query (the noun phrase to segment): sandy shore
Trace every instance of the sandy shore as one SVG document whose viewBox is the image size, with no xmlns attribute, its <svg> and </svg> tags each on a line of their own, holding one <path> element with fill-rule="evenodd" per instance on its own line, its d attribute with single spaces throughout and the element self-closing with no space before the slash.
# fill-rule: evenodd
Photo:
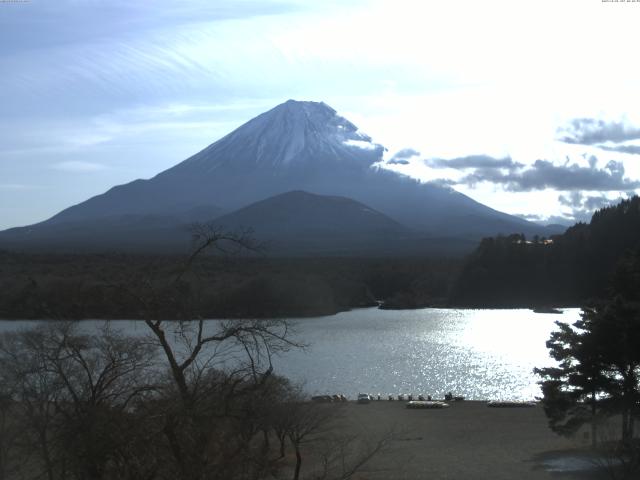
<svg viewBox="0 0 640 480">
<path fill-rule="evenodd" d="M 601 478 L 592 472 L 551 472 L 547 462 L 568 456 L 590 442 L 581 435 L 573 440 L 558 436 L 549 430 L 542 406 L 530 408 L 488 408 L 484 402 L 466 401 L 451 403 L 450 408 L 439 410 L 410 410 L 405 408 L 405 402 L 393 401 L 375 401 L 365 406 L 350 402 L 344 408 L 344 415 L 339 421 L 342 430 L 374 440 L 392 430 L 399 432 L 386 450 L 378 454 L 368 465 L 367 471 L 358 475 L 358 479 L 433 479 L 524 480 L 563 479 L 569 480 Z"/>
</svg>

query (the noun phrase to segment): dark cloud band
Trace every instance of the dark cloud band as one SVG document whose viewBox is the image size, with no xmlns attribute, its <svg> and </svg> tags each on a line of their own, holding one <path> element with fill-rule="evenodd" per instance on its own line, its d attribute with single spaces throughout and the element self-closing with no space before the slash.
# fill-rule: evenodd
<svg viewBox="0 0 640 480">
<path fill-rule="evenodd" d="M 632 154 L 640 154 L 640 146 L 634 145 L 625 145 L 624 143 L 640 139 L 640 128 L 635 127 L 622 122 L 606 122 L 602 120 L 589 118 L 579 118 L 571 121 L 569 125 L 558 130 L 559 140 L 565 143 L 571 144 L 595 146 L 604 150 Z"/>
<path fill-rule="evenodd" d="M 618 145 L 614 146 L 598 145 L 598 149 L 599 148 L 603 150 L 616 152 L 629 154 L 636 155 L 640 155 L 640 145 Z"/>
<path fill-rule="evenodd" d="M 453 168 L 467 173 L 457 181 L 446 181 L 450 185 L 466 185 L 472 187 L 484 182 L 500 185 L 506 190 L 515 192 L 522 191 L 530 191 L 550 189 L 564 191 L 574 191 L 578 190 L 593 191 L 627 191 L 640 188 L 640 181 L 625 178 L 625 169 L 622 162 L 611 161 L 603 168 L 597 168 L 597 158 L 592 156 L 589 160 L 589 166 L 582 166 L 568 161 L 563 165 L 558 165 L 546 160 L 537 160 L 533 165 L 526 167 L 508 157 L 499 159 L 483 155 L 477 155 L 446 160 L 442 159 L 434 159 L 425 161 L 427 165 L 433 168 Z"/>
<path fill-rule="evenodd" d="M 441 169 L 448 168 L 460 170 L 475 169 L 501 169 L 514 170 L 524 167 L 524 165 L 513 161 L 510 157 L 500 158 L 495 158 L 485 155 L 474 155 L 450 159 L 434 159 L 424 160 L 428 167 Z"/>
</svg>

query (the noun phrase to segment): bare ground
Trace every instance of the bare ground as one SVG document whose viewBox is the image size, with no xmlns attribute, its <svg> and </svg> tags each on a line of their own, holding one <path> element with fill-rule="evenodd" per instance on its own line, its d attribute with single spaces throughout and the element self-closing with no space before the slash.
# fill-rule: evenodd
<svg viewBox="0 0 640 480">
<path fill-rule="evenodd" d="M 450 408 L 438 410 L 407 410 L 403 401 L 375 401 L 364 406 L 350 402 L 343 409 L 344 414 L 338 421 L 339 429 L 350 434 L 356 434 L 373 442 L 393 431 L 395 436 L 385 449 L 377 454 L 355 478 L 362 480 L 396 479 L 543 480 L 569 480 L 607 478 L 598 471 L 551 472 L 547 462 L 554 460 L 557 466 L 567 464 L 563 459 L 580 455 L 580 449 L 589 445 L 589 439 L 580 434 L 577 439 L 567 439 L 554 434 L 548 427 L 543 409 L 539 406 L 531 408 L 488 408 L 485 402 L 468 401 L 452 402 Z"/>
</svg>

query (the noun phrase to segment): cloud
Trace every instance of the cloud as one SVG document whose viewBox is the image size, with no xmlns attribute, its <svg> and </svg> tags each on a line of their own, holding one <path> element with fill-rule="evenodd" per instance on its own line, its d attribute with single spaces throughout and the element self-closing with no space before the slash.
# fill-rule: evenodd
<svg viewBox="0 0 640 480">
<path fill-rule="evenodd" d="M 560 225 L 568 227 L 573 226 L 578 220 L 574 217 L 569 217 L 561 215 L 551 215 L 544 218 L 543 223 L 547 225 Z"/>
<path fill-rule="evenodd" d="M 627 141 L 640 139 L 640 129 L 621 122 L 607 122 L 602 120 L 590 118 L 579 118 L 571 121 L 567 127 L 559 129 L 558 133 L 562 136 L 558 139 L 564 143 L 586 145 L 595 145 L 601 148 L 600 144 L 605 144 L 609 142 L 616 144 L 622 143 Z"/>
<path fill-rule="evenodd" d="M 604 195 L 586 195 L 578 190 L 564 195 L 559 195 L 558 201 L 561 205 L 570 209 L 570 213 L 568 215 L 576 221 L 589 222 L 594 212 L 599 209 L 618 203 L 622 199 L 632 196 L 634 192 L 628 192 L 615 198 L 611 198 Z"/>
<path fill-rule="evenodd" d="M 552 215 L 548 216 L 537 214 L 516 214 L 521 218 L 541 224 L 559 224 L 565 226 L 571 226 L 578 222 L 582 222 L 589 223 L 596 210 L 618 203 L 620 201 L 633 195 L 633 191 L 625 193 L 616 197 L 610 197 L 606 195 L 589 195 L 579 191 L 574 191 L 566 194 L 562 194 L 558 196 L 558 202 L 565 210 L 559 215 Z"/>
<path fill-rule="evenodd" d="M 620 191 L 640 188 L 640 181 L 624 178 L 624 165 L 620 162 L 610 161 L 605 167 L 601 169 L 592 164 L 587 167 L 582 167 L 577 164 L 556 165 L 547 160 L 537 160 L 532 166 L 520 172 L 512 172 L 505 174 L 489 169 L 478 169 L 463 179 L 466 184 L 473 185 L 480 182 L 489 182 L 503 185 L 506 190 L 518 192 L 522 191 L 543 190 L 547 189 L 560 190 L 586 190 L 609 191 Z"/>
<path fill-rule="evenodd" d="M 598 149 L 599 148 L 603 150 L 623 153 L 636 155 L 640 155 L 640 145 L 632 145 L 634 144 L 628 145 L 623 144 L 621 145 L 612 146 L 602 145 L 598 145 Z"/>
<path fill-rule="evenodd" d="M 585 208 L 591 210 L 595 210 L 607 206 L 616 201 L 610 199 L 604 195 L 594 196 L 586 196 L 581 192 L 576 191 L 563 195 L 558 196 L 558 202 L 562 205 L 573 208 Z"/>
<path fill-rule="evenodd" d="M 542 225 L 560 225 L 568 227 L 573 225 L 577 221 L 573 217 L 557 215 L 546 216 L 537 214 L 516 214 L 514 215 L 526 220 L 541 224 Z"/>
<path fill-rule="evenodd" d="M 45 45 L 68 44 L 74 42 L 80 43 L 134 31 L 138 32 L 161 27 L 188 23 L 196 21 L 221 22 L 264 16 L 270 16 L 303 10 L 304 6 L 298 2 L 275 0 L 217 0 L 213 2 L 206 0 L 193 0 L 189 2 L 183 2 L 168 0 L 154 0 L 152 8 L 144 2 L 134 2 L 118 0 L 112 0 L 108 2 L 68 0 L 58 0 L 54 3 L 48 2 L 30 2 L 28 16 L 20 9 L 7 9 L 0 18 L 0 26 L 7 38 L 15 38 L 14 49 L 26 49 Z M 28 34 L 35 22 L 39 27 L 37 34 Z M 10 50 L 10 46 L 0 45 L 0 51 Z"/>
<path fill-rule="evenodd" d="M 625 178 L 625 169 L 622 162 L 609 161 L 604 168 L 597 168 L 597 157 L 591 156 L 588 160 L 589 166 L 582 166 L 575 163 L 571 164 L 568 159 L 563 165 L 557 165 L 547 160 L 538 160 L 532 165 L 527 167 L 514 161 L 510 158 L 497 159 L 482 155 L 446 160 L 431 160 L 428 164 L 437 168 L 453 168 L 464 171 L 473 170 L 450 184 L 466 185 L 473 188 L 479 183 L 485 182 L 500 185 L 506 190 L 516 192 L 551 189 L 565 191 L 583 190 L 592 191 L 627 191 L 640 188 L 640 181 Z"/>
<path fill-rule="evenodd" d="M 450 168 L 459 170 L 474 169 L 506 169 L 510 171 L 524 167 L 524 165 L 513 161 L 510 157 L 500 158 L 495 158 L 485 155 L 472 155 L 470 156 L 460 157 L 452 159 L 433 159 L 425 160 L 425 164 L 430 167 L 439 169 Z"/>
<path fill-rule="evenodd" d="M 536 214 L 517 214 L 515 215 L 526 220 L 537 222 L 542 221 L 544 217 L 540 215 Z"/>
<path fill-rule="evenodd" d="M 51 168 L 62 171 L 74 173 L 88 173 L 92 172 L 101 171 L 107 168 L 107 167 L 101 164 L 97 163 L 82 161 L 64 161 L 53 164 Z"/>
<path fill-rule="evenodd" d="M 399 151 L 392 156 L 387 162 L 389 164 L 393 164 L 406 165 L 410 163 L 409 161 L 411 158 L 419 156 L 420 152 L 414 149 L 410 148 L 406 148 Z"/>
<path fill-rule="evenodd" d="M 427 183 L 435 185 L 440 187 L 444 187 L 447 188 L 455 186 L 457 183 L 456 181 L 448 178 L 436 178 L 438 179 L 429 180 Z"/>
<path fill-rule="evenodd" d="M 349 139 L 344 141 L 343 140 L 343 144 L 349 146 L 359 148 L 365 150 L 376 150 L 380 149 L 380 145 L 374 144 L 373 142 L 365 140 L 359 140 Z"/>
</svg>

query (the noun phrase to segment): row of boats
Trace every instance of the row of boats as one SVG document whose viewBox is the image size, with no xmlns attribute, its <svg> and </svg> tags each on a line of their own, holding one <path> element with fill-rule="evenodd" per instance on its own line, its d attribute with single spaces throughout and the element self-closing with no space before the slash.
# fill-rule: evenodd
<svg viewBox="0 0 640 480">
<path fill-rule="evenodd" d="M 389 401 L 432 401 L 431 395 L 424 396 L 422 394 L 415 396 L 411 394 L 399 394 L 396 396 L 389 394 L 385 399 Z M 312 396 L 311 399 L 313 402 L 322 403 L 347 402 L 348 398 L 342 394 L 335 394 L 333 395 L 320 395 Z M 372 401 L 378 401 L 385 400 L 381 394 L 377 394 L 377 396 L 365 393 L 359 393 L 356 399 L 357 403 L 369 403 Z M 446 396 L 445 400 L 453 400 L 457 401 L 464 400 L 464 397 L 453 397 L 449 398 Z"/>
<path fill-rule="evenodd" d="M 466 399 L 462 396 L 455 396 L 451 393 L 447 393 L 445 397 L 444 401 L 435 400 L 429 395 L 424 395 L 420 394 L 416 396 L 409 394 L 387 395 L 386 400 L 391 401 L 406 401 L 406 407 L 411 409 L 448 408 L 449 406 L 448 402 L 458 402 Z M 487 402 L 487 407 L 494 408 L 527 408 L 536 406 L 536 402 L 524 401 L 491 401 Z M 320 395 L 312 397 L 312 401 L 319 403 L 342 402 L 347 402 L 348 398 L 342 394 L 335 394 L 333 395 Z M 367 404 L 373 401 L 380 401 L 385 399 L 380 393 L 375 396 L 367 393 L 359 393 L 357 397 L 356 402 L 360 404 Z"/>
<path fill-rule="evenodd" d="M 416 397 L 412 394 L 399 394 L 395 397 L 393 394 L 389 394 L 387 398 L 388 401 L 393 401 L 397 399 L 397 401 L 412 401 L 429 402 L 433 401 L 431 395 L 426 395 L 418 394 Z M 376 398 L 379 402 L 383 397 L 379 394 L 375 398 L 373 395 L 362 393 L 358 395 L 358 403 L 368 403 Z M 462 396 L 455 396 L 451 393 L 446 393 L 444 401 L 462 401 L 466 398 Z"/>
</svg>

